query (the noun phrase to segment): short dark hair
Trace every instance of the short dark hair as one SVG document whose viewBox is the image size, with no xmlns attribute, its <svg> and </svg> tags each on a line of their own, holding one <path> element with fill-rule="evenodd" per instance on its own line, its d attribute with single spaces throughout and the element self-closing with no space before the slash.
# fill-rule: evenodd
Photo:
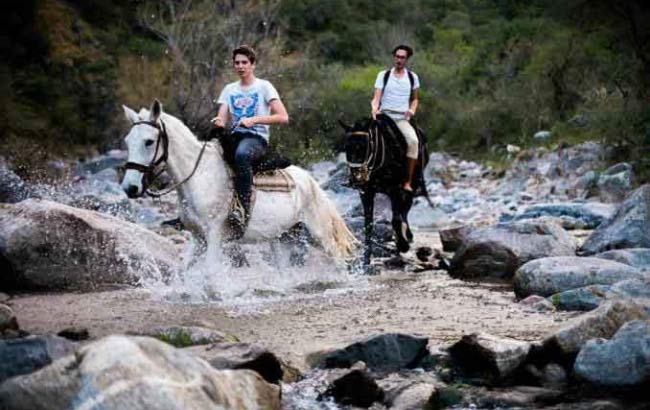
<svg viewBox="0 0 650 410">
<path fill-rule="evenodd" d="M 236 54 L 237 55 L 243 55 L 248 58 L 251 64 L 254 64 L 256 61 L 256 54 L 252 47 L 251 47 L 247 45 L 241 45 L 239 46 L 233 50 L 232 55 L 232 59 L 234 62 Z"/>
<path fill-rule="evenodd" d="M 402 45 L 404 44 L 396 46 L 393 50 L 392 53 L 393 57 L 394 56 L 398 50 L 402 50 L 406 51 L 407 55 L 407 58 L 410 58 L 413 54 L 413 49 L 407 45 Z"/>
</svg>

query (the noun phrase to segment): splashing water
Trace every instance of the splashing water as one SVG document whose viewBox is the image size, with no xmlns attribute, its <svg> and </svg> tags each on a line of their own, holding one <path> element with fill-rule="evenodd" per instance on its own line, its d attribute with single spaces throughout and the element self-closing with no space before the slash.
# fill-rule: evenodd
<svg viewBox="0 0 650 410">
<path fill-rule="evenodd" d="M 151 290 L 154 298 L 173 302 L 196 303 L 206 303 L 223 302 L 240 305 L 254 305 L 264 302 L 280 301 L 289 298 L 304 298 L 316 295 L 340 293 L 367 288 L 366 279 L 355 274 L 351 274 L 343 261 L 335 261 L 321 250 L 311 247 L 307 251 L 303 265 L 295 266 L 291 263 L 292 246 L 276 241 L 241 245 L 241 250 L 245 255 L 247 265 L 240 267 L 233 266 L 231 259 L 218 248 L 199 249 L 198 256 L 195 248 L 199 245 L 192 241 L 186 249 L 188 264 L 182 267 L 169 278 L 159 277 L 152 277 L 141 281 L 144 287 Z"/>
</svg>

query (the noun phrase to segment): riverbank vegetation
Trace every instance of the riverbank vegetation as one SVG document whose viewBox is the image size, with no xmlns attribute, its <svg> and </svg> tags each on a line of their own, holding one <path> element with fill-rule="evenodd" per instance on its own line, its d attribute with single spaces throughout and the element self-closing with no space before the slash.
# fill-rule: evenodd
<svg viewBox="0 0 650 410">
<path fill-rule="evenodd" d="M 62 155 L 79 155 L 88 151 L 118 147 L 126 129 L 119 106 L 146 107 L 155 96 L 163 101 L 166 110 L 182 118 L 200 137 L 207 134 L 220 87 L 232 80 L 229 51 L 237 44 L 250 43 L 259 51 L 258 76 L 271 80 L 280 91 L 291 115 L 291 125 L 274 130 L 274 145 L 300 163 L 330 157 L 342 141 L 338 119 L 350 121 L 369 114 L 369 102 L 377 72 L 391 63 L 389 52 L 398 43 L 410 43 L 416 51 L 410 66 L 421 76 L 421 108 L 416 119 L 426 131 L 432 149 L 450 151 L 474 158 L 504 159 L 507 144 L 521 145 L 571 143 L 593 138 L 611 146 L 612 161 L 629 160 L 643 180 L 650 176 L 650 165 L 647 154 L 650 144 L 650 7 L 640 0 L 573 0 L 562 2 L 547 0 L 406 0 L 401 2 L 356 0 L 192 0 L 139 1 L 129 0 L 9 0 L 3 3 L 0 74 L 2 88 L 0 114 L 4 135 L 0 144 L 1 153 L 17 163 L 29 164 Z M 539 130 L 550 131 L 550 140 L 537 141 L 532 136 Z"/>
</svg>

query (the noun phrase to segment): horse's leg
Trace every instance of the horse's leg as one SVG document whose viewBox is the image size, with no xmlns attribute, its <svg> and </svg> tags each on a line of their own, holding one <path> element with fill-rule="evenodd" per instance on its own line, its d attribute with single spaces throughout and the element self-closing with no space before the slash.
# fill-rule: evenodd
<svg viewBox="0 0 650 410">
<path fill-rule="evenodd" d="M 408 220 L 408 215 L 413 205 L 413 195 L 408 193 L 404 193 L 405 197 L 403 198 L 401 215 L 403 220 L 406 224 L 406 238 L 409 243 L 412 243 L 414 237 L 412 232 L 410 228 L 410 224 Z"/>
<path fill-rule="evenodd" d="M 389 196 L 391 202 L 392 214 L 392 226 L 394 231 L 397 249 L 399 253 L 407 252 L 409 249 L 409 242 L 407 234 L 409 228 L 407 222 L 402 215 L 404 215 L 403 211 L 405 208 L 405 196 L 400 192 L 396 190 L 390 193 Z"/>
<path fill-rule="evenodd" d="M 372 253 L 372 234 L 374 226 L 374 211 L 375 191 L 370 189 L 360 191 L 360 195 L 363 207 L 364 215 L 364 230 L 365 240 L 363 260 L 364 266 L 369 266 Z"/>
</svg>

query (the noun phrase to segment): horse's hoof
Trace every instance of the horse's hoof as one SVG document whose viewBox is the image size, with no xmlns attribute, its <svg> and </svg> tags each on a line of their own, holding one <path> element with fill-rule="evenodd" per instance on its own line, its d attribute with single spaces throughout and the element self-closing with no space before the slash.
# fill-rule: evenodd
<svg viewBox="0 0 650 410">
<path fill-rule="evenodd" d="M 364 275 L 373 276 L 378 275 L 380 272 L 377 266 L 373 265 L 364 265 L 363 268 L 363 273 Z"/>
</svg>

